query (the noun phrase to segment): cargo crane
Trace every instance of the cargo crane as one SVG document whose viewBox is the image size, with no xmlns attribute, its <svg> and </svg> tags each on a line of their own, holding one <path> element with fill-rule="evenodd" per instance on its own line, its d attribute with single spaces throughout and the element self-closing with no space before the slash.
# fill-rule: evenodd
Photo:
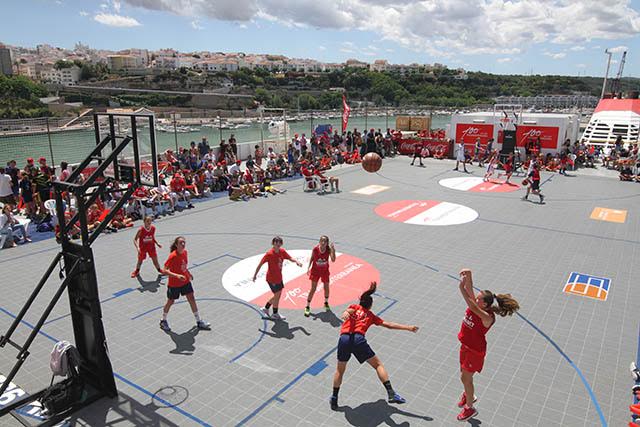
<svg viewBox="0 0 640 427">
<path fill-rule="evenodd" d="M 627 51 L 624 51 L 622 55 L 618 72 L 615 78 L 612 82 L 611 87 L 611 92 L 614 96 L 619 95 L 620 88 L 621 84 L 621 79 L 624 68 L 624 67 L 626 60 Z M 618 96 L 619 99 L 622 96 Z"/>
</svg>

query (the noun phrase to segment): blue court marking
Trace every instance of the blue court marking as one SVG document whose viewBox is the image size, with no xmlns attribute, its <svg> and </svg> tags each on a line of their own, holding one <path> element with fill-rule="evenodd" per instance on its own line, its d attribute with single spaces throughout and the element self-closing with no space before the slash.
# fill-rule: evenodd
<svg viewBox="0 0 640 427">
<path fill-rule="evenodd" d="M 267 320 L 263 318 L 263 314 L 258 309 L 252 305 L 243 301 L 224 298 L 212 298 L 207 297 L 203 298 L 196 298 L 196 301 L 206 301 L 229 302 L 243 305 L 251 309 L 258 314 L 258 315 L 263 321 L 263 330 L 267 330 Z M 247 348 L 240 353 L 229 360 L 229 363 L 233 363 L 254 349 L 264 338 L 265 334 L 261 333 L 257 340 Z M 132 317 L 131 320 L 136 320 L 149 314 L 156 311 L 160 310 L 164 307 L 163 305 L 151 309 Z M 176 301 L 174 305 L 186 303 L 186 301 Z"/>
<path fill-rule="evenodd" d="M 316 376 L 320 374 L 325 368 L 329 366 L 326 359 L 336 351 L 337 346 L 334 346 L 316 361 L 300 373 L 268 399 L 238 423 L 235 427 L 243 426 L 257 415 L 273 402 L 284 403 L 284 399 L 280 398 L 283 394 L 297 383 L 306 375 Z M 398 300 L 376 293 L 374 294 L 390 301 L 390 302 L 387 306 L 376 314 L 380 316 L 396 304 Z"/>
<path fill-rule="evenodd" d="M 608 425 L 596 396 L 586 378 L 579 368 L 565 352 L 561 349 L 557 343 L 532 322 L 525 317 L 521 313 L 516 313 L 519 317 L 535 330 L 540 335 L 551 344 L 578 374 L 598 414 L 602 426 L 607 427 Z M 405 260 L 409 262 L 429 268 L 457 281 L 460 279 L 451 273 L 442 272 L 432 267 L 427 266 L 417 261 L 404 257 L 344 242 L 345 243 L 336 242 L 346 246 L 359 248 L 392 256 Z M 262 233 L 251 233 L 247 232 L 239 233 L 208 233 L 205 232 L 201 233 L 192 233 L 195 235 L 232 235 L 255 236 L 272 236 L 272 234 Z M 273 400 L 272 398 L 239 424 L 245 423 L 259 412 Z M 281 235 L 284 237 L 310 241 L 314 241 L 317 239 L 302 236 L 290 235 Z M 298 381 L 306 371 L 299 375 L 300 378 L 294 379 L 293 384 Z M 289 384 L 285 389 L 281 390 L 280 394 L 290 386 Z M 639 358 L 640 360 L 640 341 L 639 343 Z M 497 221 L 488 221 L 495 222 L 500 223 Z"/>
<path fill-rule="evenodd" d="M 536 325 L 519 312 L 514 313 L 529 325 L 552 345 L 577 373 L 586 389 L 598 414 L 602 426 L 607 427 L 608 425 L 598 401 L 588 381 L 580 369 L 565 352 L 561 349 L 557 343 Z M 482 290 L 474 286 L 473 287 L 477 292 Z M 458 281 L 461 279 L 457 278 L 454 280 Z M 449 277 L 453 277 L 452 275 L 448 275 Z"/>
<path fill-rule="evenodd" d="M 171 409 L 188 418 L 199 425 L 206 427 L 212 427 L 212 425 L 196 417 L 187 411 L 177 406 L 165 401 L 139 385 L 117 373 L 114 371 L 114 377 L 133 388 L 159 401 Z M 57 342 L 59 340 L 41 330 L 37 332 L 53 342 Z M 15 319 L 17 316 L 2 307 L 0 307 L 0 311 L 10 317 Z M 34 326 L 23 320 L 21 322 L 29 328 L 34 330 Z"/>
<path fill-rule="evenodd" d="M 20 259 L 22 259 L 29 256 L 36 255 L 56 250 L 56 251 L 60 251 L 62 247 L 58 246 L 54 247 L 40 250 L 10 258 L 5 258 L 1 260 L 0 259 L 0 264 Z"/>
<path fill-rule="evenodd" d="M 415 261 L 403 256 L 384 251 L 374 249 L 367 247 L 363 248 L 372 252 L 378 253 L 392 257 L 397 258 L 404 260 L 408 262 L 414 263 L 429 269 L 435 272 L 439 272 L 439 270 L 432 266 Z"/>
<path fill-rule="evenodd" d="M 226 257 L 228 257 L 239 260 L 242 258 L 229 254 L 223 254 L 223 255 L 206 260 L 198 264 L 194 263 L 188 268 L 193 269 L 209 263 L 220 259 Z M 105 299 L 101 300 L 101 304 L 115 299 L 119 297 L 127 294 L 136 290 L 137 289 L 131 288 L 127 288 L 112 294 L 112 296 Z M 72 314 L 68 313 L 67 314 L 51 319 L 45 322 L 43 326 L 63 319 L 68 317 Z"/>
<path fill-rule="evenodd" d="M 112 294 L 112 296 L 102 300 L 99 302 L 104 303 L 110 301 L 134 291 L 135 289 L 131 288 L 127 288 Z M 49 320 L 44 323 L 43 326 L 63 319 L 68 317 L 72 315 L 68 312 L 67 314 L 60 316 L 57 317 Z"/>
</svg>

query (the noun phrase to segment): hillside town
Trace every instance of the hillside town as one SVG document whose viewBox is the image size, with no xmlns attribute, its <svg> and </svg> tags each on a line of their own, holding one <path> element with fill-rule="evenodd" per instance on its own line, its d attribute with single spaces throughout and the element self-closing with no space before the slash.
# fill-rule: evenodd
<svg viewBox="0 0 640 427">
<path fill-rule="evenodd" d="M 225 72 L 233 72 L 242 69 L 256 70 L 261 69 L 271 72 L 288 72 L 309 74 L 329 72 L 348 68 L 365 69 L 376 72 L 393 72 L 402 75 L 417 73 L 435 74 L 449 68 L 441 63 L 428 64 L 390 64 L 386 59 L 378 59 L 369 63 L 350 58 L 343 63 L 328 63 L 312 59 L 290 58 L 283 55 L 215 52 L 203 51 L 187 53 L 168 48 L 155 51 L 144 49 L 129 49 L 117 51 L 95 49 L 78 42 L 72 50 L 41 44 L 34 48 L 4 45 L 0 45 L 0 73 L 7 75 L 15 74 L 27 76 L 35 80 L 67 86 L 77 85 L 82 79 L 80 63 L 105 64 L 111 73 L 132 76 L 152 75 L 184 68 L 208 73 Z M 453 70 L 455 79 L 466 79 L 467 75 L 463 67 Z M 67 66 L 61 63 L 68 62 Z"/>
</svg>

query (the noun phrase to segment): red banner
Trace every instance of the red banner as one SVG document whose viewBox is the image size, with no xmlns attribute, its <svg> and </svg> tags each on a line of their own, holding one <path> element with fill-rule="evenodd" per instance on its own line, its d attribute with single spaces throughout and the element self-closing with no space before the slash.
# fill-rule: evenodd
<svg viewBox="0 0 640 427">
<path fill-rule="evenodd" d="M 456 142 L 463 141 L 465 145 L 470 145 L 475 144 L 476 139 L 480 138 L 481 145 L 486 145 L 489 139 L 493 138 L 494 125 L 490 124 L 461 123 L 460 123 L 456 124 Z"/>
<path fill-rule="evenodd" d="M 540 138 L 542 149 L 549 149 L 556 150 L 558 147 L 558 142 L 559 128 L 557 127 L 541 126 L 521 125 L 517 127 L 516 138 L 517 147 L 524 147 L 529 140 L 537 141 L 537 138 Z"/>
<path fill-rule="evenodd" d="M 416 146 L 420 146 L 429 150 L 431 155 L 434 154 L 438 147 L 442 147 L 445 156 L 448 157 L 450 150 L 450 144 L 448 140 L 444 139 L 400 139 L 398 146 L 398 150 L 400 154 L 405 155 L 413 155 L 416 149 Z"/>
<path fill-rule="evenodd" d="M 349 116 L 350 116 L 350 110 L 351 110 L 346 100 L 346 96 L 343 94 L 342 98 L 343 102 L 342 126 L 342 133 L 345 133 L 347 128 Z"/>
</svg>

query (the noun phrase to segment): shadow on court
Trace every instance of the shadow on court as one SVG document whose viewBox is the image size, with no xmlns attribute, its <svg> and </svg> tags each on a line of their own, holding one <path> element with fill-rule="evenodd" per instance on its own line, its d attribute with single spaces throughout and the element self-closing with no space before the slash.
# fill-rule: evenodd
<svg viewBox="0 0 640 427">
<path fill-rule="evenodd" d="M 171 354 L 188 355 L 192 355 L 195 350 L 195 337 L 199 334 L 199 330 L 195 325 L 187 331 L 180 334 L 176 333 L 173 331 L 165 331 L 166 334 L 170 336 L 176 347 L 176 348 L 170 351 Z"/>
<path fill-rule="evenodd" d="M 276 338 L 282 338 L 290 340 L 294 338 L 294 332 L 301 331 L 308 336 L 312 335 L 303 327 L 299 326 L 292 328 L 289 327 L 289 323 L 287 321 L 279 320 L 275 321 L 271 329 L 272 333 L 265 330 L 259 329 L 259 331 L 271 337 Z"/>
<path fill-rule="evenodd" d="M 375 402 L 364 403 L 355 408 L 344 406 L 339 407 L 337 411 L 344 413 L 346 421 L 353 426 L 360 427 L 364 427 L 386 425 L 392 427 L 408 427 L 411 425 L 409 421 L 405 421 L 398 423 L 391 418 L 392 415 L 402 416 L 425 421 L 433 421 L 432 417 L 415 414 L 405 411 L 396 406 L 390 405 L 384 400 L 381 399 Z"/>
<path fill-rule="evenodd" d="M 314 320 L 319 320 L 325 323 L 329 324 L 333 327 L 341 327 L 342 323 L 341 319 L 337 317 L 335 313 L 331 311 L 326 311 L 318 313 L 311 313 L 310 316 Z"/>
<path fill-rule="evenodd" d="M 161 285 L 161 280 L 162 276 L 158 275 L 155 280 L 151 281 L 147 281 L 143 280 L 141 276 L 139 275 L 136 277 L 140 285 L 138 289 L 139 292 L 147 292 L 156 293 Z"/>
<path fill-rule="evenodd" d="M 124 424 L 128 424 L 137 426 L 156 427 L 178 427 L 178 425 L 165 418 L 156 412 L 160 409 L 166 408 L 168 406 L 156 404 L 154 400 L 144 404 L 127 395 L 120 390 L 117 398 L 111 399 L 104 398 L 99 400 L 91 405 L 73 414 L 67 421 L 69 426 L 116 426 Z"/>
</svg>

